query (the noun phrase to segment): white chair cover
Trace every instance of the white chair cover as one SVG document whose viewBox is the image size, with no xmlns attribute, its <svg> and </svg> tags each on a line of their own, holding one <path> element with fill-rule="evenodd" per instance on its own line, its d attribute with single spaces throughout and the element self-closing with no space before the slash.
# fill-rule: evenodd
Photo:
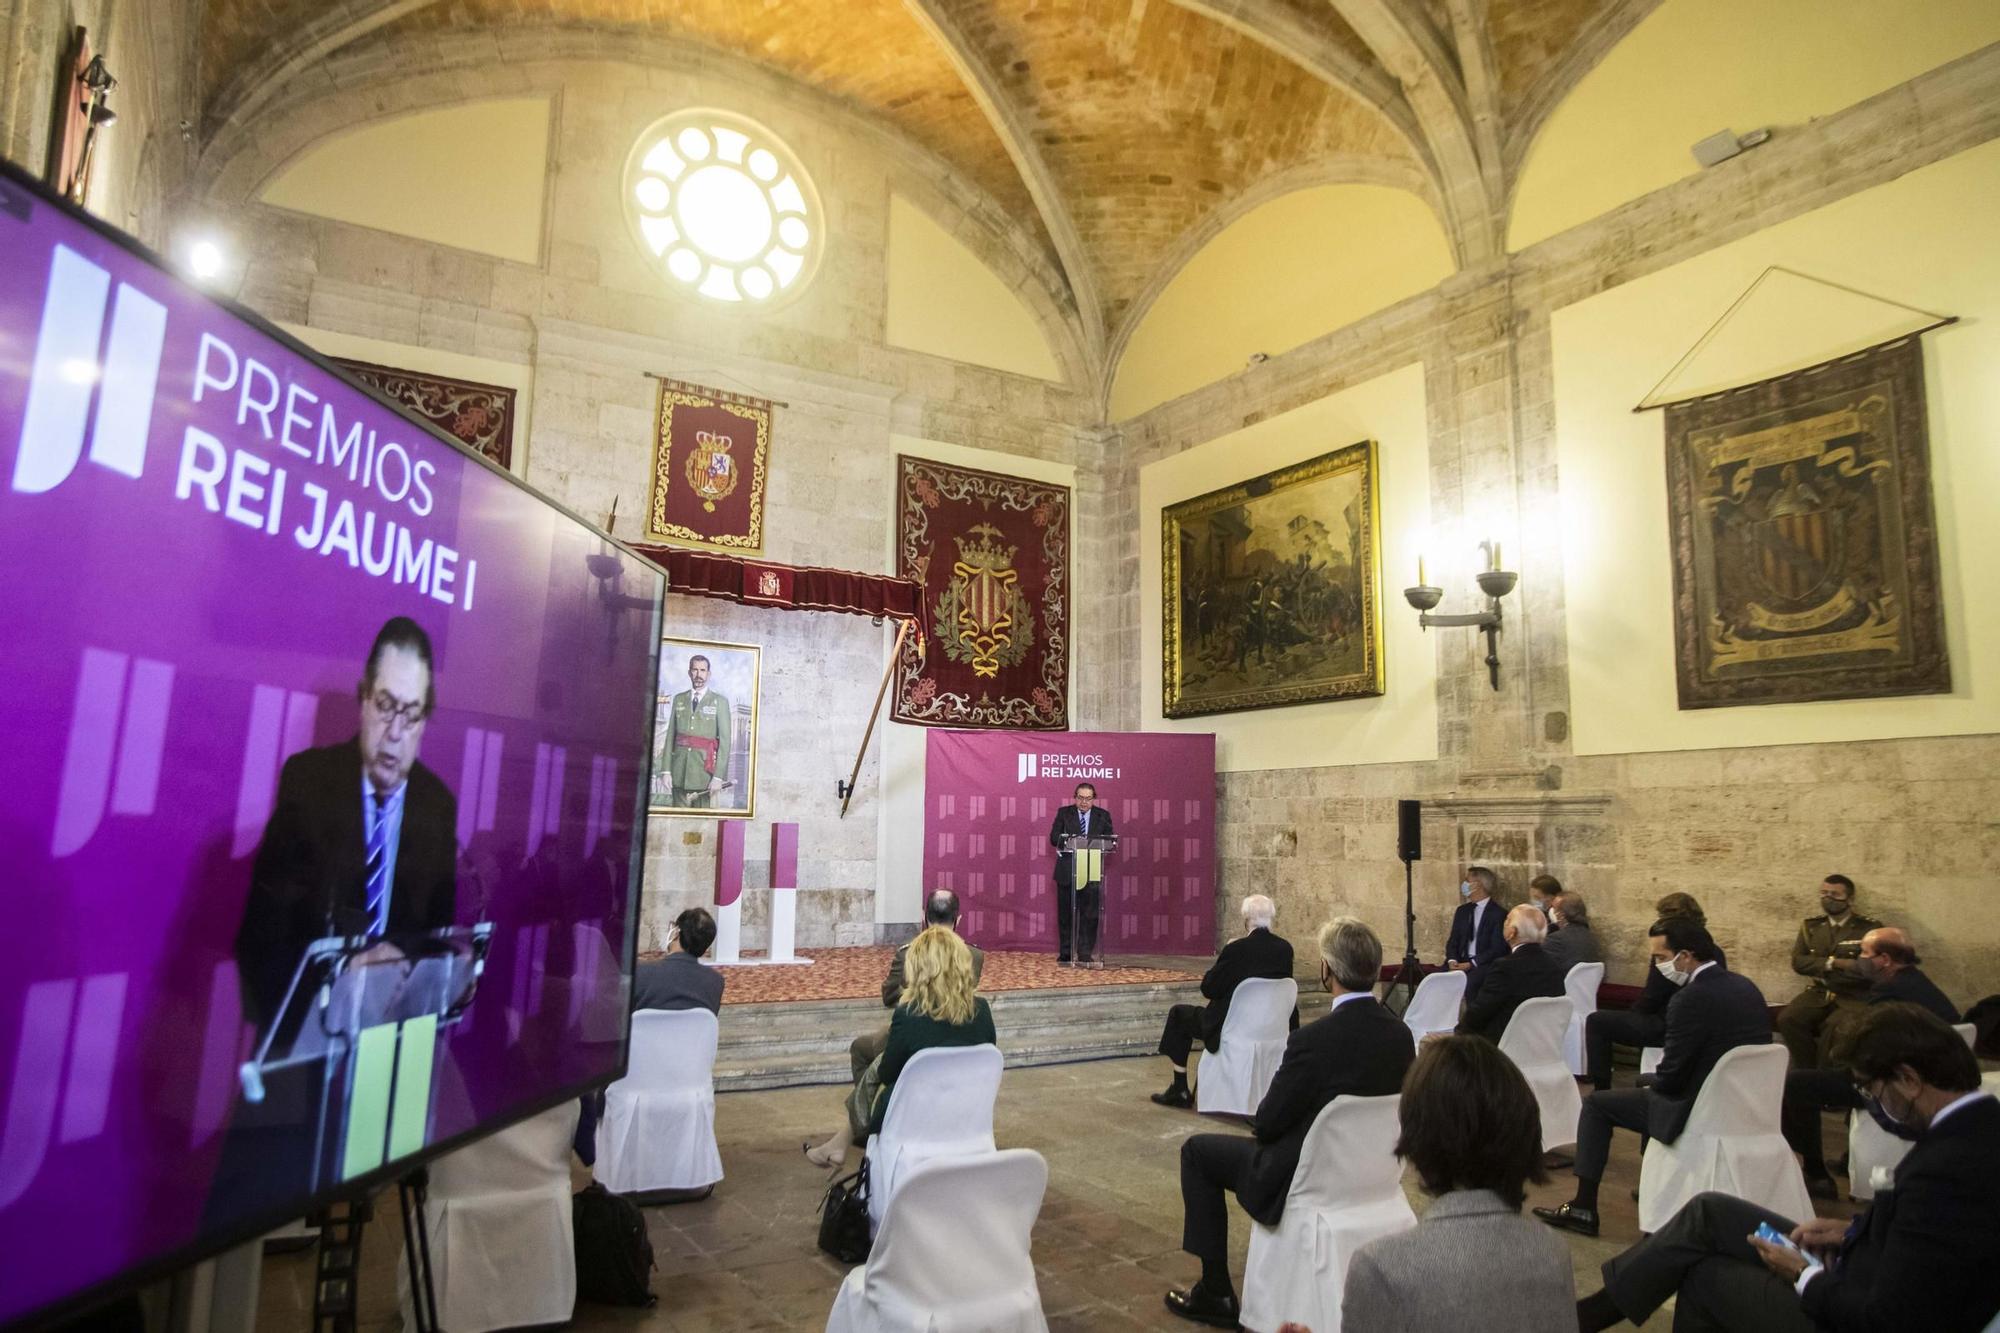
<svg viewBox="0 0 2000 1333">
<path fill-rule="evenodd" d="M 596 1179 L 614 1192 L 627 1193 L 669 1189 L 698 1189 L 720 1181 L 724 1173 L 716 1142 L 713 1068 L 718 1046 L 718 1019 L 705 1008 L 679 1011 L 641 1010 L 632 1015 L 628 1075 L 607 1087 L 605 1111 L 597 1130 Z"/>
<path fill-rule="evenodd" d="M 1045 1193 L 1048 1170 L 1045 1159 L 1031 1150 L 1007 1150 L 960 1156 L 934 1156 L 906 1170 L 865 1263 L 851 1270 L 838 1292 L 825 1327 L 834 1333 L 1047 1333 L 1030 1252 L 1030 1235 Z"/>
<path fill-rule="evenodd" d="M 1467 984 L 1467 973 L 1441 970 L 1424 977 L 1403 1016 L 1416 1042 L 1433 1032 L 1450 1032 L 1456 1028 Z"/>
<path fill-rule="evenodd" d="M 1289 1321 L 1322 1333 L 1341 1333 L 1341 1298 L 1352 1254 L 1370 1240 L 1410 1229 L 1418 1223 L 1401 1186 L 1403 1165 L 1393 1152 L 1399 1132 L 1398 1096 L 1365 1097 L 1341 1096 L 1323 1108 L 1307 1135 L 1280 1220 L 1275 1229 L 1252 1222 L 1244 1284 L 1241 1324 L 1254 1333 L 1272 1333 Z"/>
<path fill-rule="evenodd" d="M 1672 1146 L 1653 1139 L 1644 1154 L 1640 1178 L 1639 1225 L 1643 1232 L 1659 1231 L 1694 1195 L 1711 1190 L 1731 1194 L 1795 1220 L 1812 1216 L 1812 1207 L 1798 1163 L 1780 1132 L 1779 1118 L 1789 1054 L 1781 1043 L 1737 1047 L 1721 1057 L 1698 1094 L 1683 1132 Z"/>
<path fill-rule="evenodd" d="M 454 1333 L 477 1333 L 516 1326 L 564 1323 L 572 1319 L 576 1295 L 569 1158 L 580 1109 L 573 1099 L 432 1162 L 425 1213 L 440 1326 Z M 410 1279 L 406 1259 L 399 1262 L 399 1285 L 405 1327 L 413 1327 Z"/>
<path fill-rule="evenodd" d="M 1233 994 L 1220 1036 L 1220 1051 L 1204 1053 L 1197 1069 L 1196 1108 L 1200 1113 L 1254 1114 L 1282 1061 L 1289 1033 L 1289 1018 L 1297 1002 L 1297 982 L 1291 979 L 1252 978 L 1239 983 Z"/>
<path fill-rule="evenodd" d="M 1587 1073 L 1584 1046 L 1584 1026 L 1589 1015 L 1596 1011 L 1598 993 L 1605 971 L 1604 963 L 1579 963 L 1572 966 L 1566 975 L 1565 992 L 1573 1008 L 1573 1018 L 1564 1040 L 1564 1057 L 1571 1074 L 1580 1077 Z"/>
<path fill-rule="evenodd" d="M 1564 1057 L 1563 1044 L 1575 1012 L 1568 997 L 1544 997 L 1523 1001 L 1510 1019 L 1499 1044 L 1500 1051 L 1515 1063 L 1534 1092 L 1540 1113 L 1543 1152 L 1575 1143 L 1582 1098 Z"/>
<path fill-rule="evenodd" d="M 1880 1189 L 1885 1190 L 1891 1187 L 1896 1169 L 1913 1144 L 1886 1133 L 1865 1111 L 1853 1111 L 1849 1118 L 1849 1195 L 1854 1200 L 1870 1200 Z M 1972 1048 L 1976 1042 L 1976 1030 L 1973 1024 L 1954 1024 L 1954 1028 Z"/>
<path fill-rule="evenodd" d="M 901 1181 L 917 1163 L 932 1157 L 994 1151 L 993 1113 L 1003 1067 L 1001 1052 L 993 1044 L 964 1047 L 935 1047 L 919 1051 L 910 1058 L 892 1087 L 882 1131 L 869 1139 L 866 1152 L 871 1171 L 869 1207 L 872 1227 L 879 1230 L 888 1205 Z"/>
</svg>

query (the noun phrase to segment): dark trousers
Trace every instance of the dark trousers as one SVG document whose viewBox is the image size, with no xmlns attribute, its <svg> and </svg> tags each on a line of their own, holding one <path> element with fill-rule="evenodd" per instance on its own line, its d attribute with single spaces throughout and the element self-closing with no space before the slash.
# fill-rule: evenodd
<svg viewBox="0 0 2000 1333">
<path fill-rule="evenodd" d="M 1857 998 L 1835 995 L 1816 986 L 1801 993 L 1779 1011 L 1775 1026 L 1790 1055 L 1790 1070 L 1797 1071 L 1813 1069 L 1829 1063 L 1830 1052 L 1844 1029 L 1866 1013 L 1866 1003 Z"/>
<path fill-rule="evenodd" d="M 1789 1146 L 1804 1157 L 1804 1164 L 1809 1174 L 1822 1175 L 1826 1173 L 1823 1144 L 1822 1111 L 1830 1109 L 1861 1109 L 1862 1102 L 1848 1071 L 1841 1069 L 1806 1069 L 1789 1073 L 1785 1081 L 1781 1118 L 1783 1132 Z"/>
<path fill-rule="evenodd" d="M 1194 1042 L 1203 1038 L 1203 1020 L 1205 1005 L 1179 1004 L 1169 1008 L 1158 1050 L 1178 1068 L 1186 1069 Z"/>
<path fill-rule="evenodd" d="M 1593 1092 L 1584 1098 L 1578 1124 L 1574 1174 L 1580 1180 L 1601 1181 L 1607 1162 L 1614 1129 L 1623 1127 L 1644 1134 L 1648 1125 L 1649 1091 L 1635 1088 Z"/>
<path fill-rule="evenodd" d="M 1806 1316 L 1794 1288 L 1765 1267 L 1745 1238 L 1763 1222 L 1786 1234 L 1796 1223 L 1735 1197 L 1713 1192 L 1696 1196 L 1660 1231 L 1603 1265 L 1606 1290 L 1621 1313 L 1635 1324 L 1642 1324 L 1671 1296 L 1677 1295 L 1674 1333 L 1813 1333 L 1816 1324 Z"/>
<path fill-rule="evenodd" d="M 1081 961 L 1091 961 L 1096 951 L 1103 888 L 1100 880 L 1078 891 L 1058 884 L 1056 893 L 1060 959 L 1072 958 L 1073 931 L 1077 947 L 1074 956 Z"/>
<path fill-rule="evenodd" d="M 1587 1073 L 1594 1086 L 1601 1090 L 1610 1088 L 1612 1079 L 1613 1045 L 1618 1044 L 1640 1047 L 1663 1044 L 1665 1024 L 1664 1015 L 1598 1010 L 1589 1015 L 1585 1023 L 1585 1041 Z"/>
<path fill-rule="evenodd" d="M 1228 1226 L 1227 1193 L 1235 1191 L 1248 1173 L 1257 1147 L 1252 1137 L 1232 1134 L 1197 1134 L 1185 1140 L 1181 1152 L 1180 1181 L 1184 1207 L 1183 1250 L 1209 1264 L 1226 1263 Z"/>
</svg>

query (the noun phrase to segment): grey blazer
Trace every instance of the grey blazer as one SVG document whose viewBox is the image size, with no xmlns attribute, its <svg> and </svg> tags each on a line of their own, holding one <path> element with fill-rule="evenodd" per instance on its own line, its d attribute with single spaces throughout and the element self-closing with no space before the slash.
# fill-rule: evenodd
<svg viewBox="0 0 2000 1333">
<path fill-rule="evenodd" d="M 1556 961 L 1566 972 L 1569 967 L 1582 963 L 1604 962 L 1600 946 L 1591 928 L 1586 924 L 1571 924 L 1549 934 L 1543 944 L 1544 952 Z"/>
<path fill-rule="evenodd" d="M 1342 1327 L 1366 1333 L 1434 1333 L 1438 1330 L 1475 1327 L 1482 1333 L 1569 1333 L 1577 1328 L 1570 1249 L 1557 1233 L 1511 1208 L 1489 1190 L 1451 1192 L 1434 1200 L 1415 1229 L 1369 1242 L 1356 1253 L 1347 1272 L 1342 1309 Z"/>
</svg>

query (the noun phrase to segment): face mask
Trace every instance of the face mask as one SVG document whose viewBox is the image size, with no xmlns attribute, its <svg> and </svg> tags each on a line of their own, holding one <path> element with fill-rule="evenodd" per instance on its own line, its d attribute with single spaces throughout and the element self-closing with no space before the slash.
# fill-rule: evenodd
<svg viewBox="0 0 2000 1333">
<path fill-rule="evenodd" d="M 1462 899 L 1469 899 L 1472 891 L 1472 887 L 1469 881 L 1462 881 L 1460 891 Z"/>
<path fill-rule="evenodd" d="M 1912 1109 L 1909 1103 L 1905 1103 L 1903 1114 L 1899 1115 L 1890 1112 L 1880 1096 L 1870 1097 L 1864 1095 L 1864 1104 L 1878 1125 L 1887 1133 L 1899 1139 L 1911 1142 L 1919 1141 L 1924 1135 L 1924 1127 L 1913 1124 L 1909 1118 Z"/>
<path fill-rule="evenodd" d="M 1840 917 L 1846 913 L 1850 905 L 1845 902 L 1823 896 L 1820 901 L 1825 914 L 1830 917 Z"/>
<path fill-rule="evenodd" d="M 1672 958 L 1656 961 L 1656 969 L 1666 980 L 1677 986 L 1685 985 L 1690 979 L 1689 974 L 1682 973 L 1675 968 Z"/>
<path fill-rule="evenodd" d="M 1878 979 L 1881 974 L 1881 970 L 1878 959 L 1874 957 L 1859 957 L 1855 960 L 1852 970 L 1861 979 L 1872 982 Z"/>
</svg>

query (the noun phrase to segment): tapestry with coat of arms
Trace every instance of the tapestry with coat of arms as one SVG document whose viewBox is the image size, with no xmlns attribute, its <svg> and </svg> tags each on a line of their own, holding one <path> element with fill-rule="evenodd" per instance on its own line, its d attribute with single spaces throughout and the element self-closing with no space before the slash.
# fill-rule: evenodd
<svg viewBox="0 0 2000 1333">
<path fill-rule="evenodd" d="M 657 403 L 651 488 L 643 541 L 692 546 L 739 554 L 760 554 L 764 549 L 763 521 L 773 403 L 662 378 Z"/>
<path fill-rule="evenodd" d="M 918 634 L 910 638 L 898 663 L 893 716 L 896 721 L 933 726 L 1062 730 L 1068 727 L 1070 493 L 1068 488 L 900 455 L 896 491 L 898 575 L 915 580 L 924 591 Z"/>
<path fill-rule="evenodd" d="M 1924 373 L 1919 340 L 1913 337 L 1783 376 L 1667 408 L 1666 461 L 1674 560 L 1678 699 L 1682 709 L 1946 692 L 1950 687 L 1928 462 Z"/>
</svg>

